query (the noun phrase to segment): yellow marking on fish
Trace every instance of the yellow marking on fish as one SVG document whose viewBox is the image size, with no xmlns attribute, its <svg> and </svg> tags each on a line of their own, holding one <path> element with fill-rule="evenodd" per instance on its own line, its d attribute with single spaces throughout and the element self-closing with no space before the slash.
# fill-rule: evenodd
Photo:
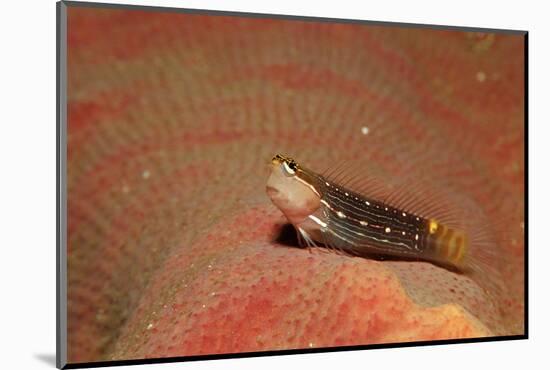
<svg viewBox="0 0 550 370">
<path fill-rule="evenodd" d="M 466 237 L 463 233 L 459 233 L 454 239 L 456 247 L 456 252 L 453 258 L 453 260 L 457 263 L 461 263 L 465 256 L 467 251 L 467 242 Z"/>
<path fill-rule="evenodd" d="M 437 221 L 433 219 L 430 219 L 429 222 L 429 232 L 430 234 L 434 234 L 437 230 L 439 225 Z"/>
</svg>

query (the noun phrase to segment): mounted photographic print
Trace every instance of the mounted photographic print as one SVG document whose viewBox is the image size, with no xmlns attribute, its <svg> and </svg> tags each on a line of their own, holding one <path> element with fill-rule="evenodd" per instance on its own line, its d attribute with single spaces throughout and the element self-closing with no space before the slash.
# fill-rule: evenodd
<svg viewBox="0 0 550 370">
<path fill-rule="evenodd" d="M 77 367 L 361 349 L 418 345 L 526 338 L 526 32 L 305 17 L 70 2 L 58 2 L 58 203 L 58 367 Z"/>
</svg>

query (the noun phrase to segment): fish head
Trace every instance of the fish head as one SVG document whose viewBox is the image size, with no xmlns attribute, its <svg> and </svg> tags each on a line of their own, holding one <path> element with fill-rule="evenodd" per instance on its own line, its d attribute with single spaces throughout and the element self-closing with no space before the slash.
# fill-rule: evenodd
<svg viewBox="0 0 550 370">
<path fill-rule="evenodd" d="M 291 223 L 295 225 L 303 221 L 320 208 L 320 197 L 313 184 L 307 170 L 303 168 L 293 159 L 283 155 L 278 154 L 272 158 L 270 166 L 271 172 L 267 182 L 266 189 L 267 194 L 275 206 L 278 207 Z"/>
</svg>

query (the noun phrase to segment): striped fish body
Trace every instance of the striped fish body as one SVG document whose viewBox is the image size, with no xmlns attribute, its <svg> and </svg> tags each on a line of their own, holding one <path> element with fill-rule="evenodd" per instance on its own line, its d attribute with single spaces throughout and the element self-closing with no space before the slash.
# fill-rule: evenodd
<svg viewBox="0 0 550 370">
<path fill-rule="evenodd" d="M 318 178 L 317 187 L 321 196 L 320 221 L 320 233 L 312 235 L 320 235 L 320 242 L 329 247 L 356 255 L 372 254 L 428 260 L 451 265 L 461 268 L 466 251 L 467 240 L 464 233 L 441 224 L 435 220 L 426 218 L 389 205 L 377 200 L 368 198 L 362 195 L 341 187 L 322 178 Z"/>
<path fill-rule="evenodd" d="M 272 172 L 266 187 L 267 192 L 274 204 L 281 210 L 296 229 L 299 237 L 308 246 L 323 245 L 330 249 L 358 256 L 378 255 L 430 261 L 451 266 L 462 270 L 468 258 L 468 241 L 466 233 L 446 224 L 449 218 L 443 223 L 438 222 L 436 214 L 445 215 L 447 211 L 441 213 L 441 209 L 446 209 L 446 205 L 438 203 L 435 199 L 428 201 L 431 219 L 405 209 L 409 206 L 414 209 L 423 207 L 416 192 L 413 196 L 397 192 L 397 200 L 387 201 L 392 195 L 382 187 L 368 185 L 362 193 L 345 187 L 342 182 L 317 173 L 297 164 L 293 159 L 282 155 L 277 155 L 271 160 Z"/>
</svg>

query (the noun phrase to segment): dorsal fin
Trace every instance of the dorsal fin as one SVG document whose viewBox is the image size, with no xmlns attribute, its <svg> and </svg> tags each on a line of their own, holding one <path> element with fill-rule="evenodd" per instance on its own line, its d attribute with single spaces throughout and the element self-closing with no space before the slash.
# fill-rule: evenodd
<svg viewBox="0 0 550 370">
<path fill-rule="evenodd" d="M 388 205 L 425 218 L 433 218 L 452 227 L 460 227 L 463 223 L 464 215 L 461 207 L 457 207 L 454 202 L 449 201 L 450 198 L 443 187 L 438 187 L 434 181 L 427 181 L 416 178 L 412 181 L 410 172 L 397 175 L 393 175 L 381 168 L 371 165 L 367 162 L 353 161 L 346 161 L 330 167 L 322 172 L 324 178 L 337 185 L 367 197 L 384 203 Z"/>
<path fill-rule="evenodd" d="M 349 190 L 370 198 L 381 201 L 391 192 L 390 184 L 380 174 L 380 170 L 376 168 L 372 168 L 369 170 L 365 163 L 354 161 L 342 161 L 331 166 L 322 172 L 322 176 L 328 181 Z"/>
</svg>

